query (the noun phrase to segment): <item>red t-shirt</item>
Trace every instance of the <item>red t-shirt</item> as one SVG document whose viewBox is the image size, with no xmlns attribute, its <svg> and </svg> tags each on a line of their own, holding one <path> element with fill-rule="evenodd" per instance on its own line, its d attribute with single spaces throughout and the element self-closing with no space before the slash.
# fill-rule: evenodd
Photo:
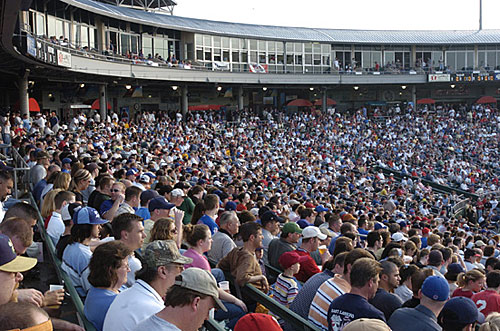
<svg viewBox="0 0 500 331">
<path fill-rule="evenodd" d="M 295 250 L 296 253 L 301 256 L 307 256 L 307 260 L 303 262 L 300 263 L 300 269 L 298 273 L 293 276 L 298 280 L 302 282 L 306 282 L 310 277 L 317 273 L 321 272 L 313 258 L 310 256 L 309 252 L 308 252 L 303 249 L 300 248 Z"/>
<path fill-rule="evenodd" d="M 500 312 L 500 294 L 493 290 L 485 290 L 480 292 L 473 295 L 471 299 L 473 300 L 478 308 L 479 312 L 481 312 L 486 318 L 491 312 Z"/>
<path fill-rule="evenodd" d="M 474 294 L 475 293 L 469 290 L 465 291 L 461 288 L 458 288 L 453 292 L 452 297 L 463 297 L 472 298 L 472 297 Z"/>
</svg>

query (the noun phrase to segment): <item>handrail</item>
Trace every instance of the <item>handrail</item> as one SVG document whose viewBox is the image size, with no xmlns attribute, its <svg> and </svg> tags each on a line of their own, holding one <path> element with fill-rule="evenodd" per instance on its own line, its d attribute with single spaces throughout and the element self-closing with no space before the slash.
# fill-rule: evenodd
<svg viewBox="0 0 500 331">
<path fill-rule="evenodd" d="M 465 198 L 457 203 L 451 207 L 451 214 L 454 218 L 455 217 L 463 212 L 465 209 L 470 200 L 469 198 Z"/>
<path fill-rule="evenodd" d="M 32 206 L 37 210 L 38 218 L 38 228 L 42 237 L 42 239 L 46 246 L 54 265 L 59 279 L 64 285 L 66 289 L 69 293 L 72 301 L 75 307 L 77 312 L 77 316 L 80 323 L 87 331 L 94 331 L 96 330 L 92 323 L 85 317 L 84 310 L 84 305 L 77 291 L 68 275 L 63 271 L 61 267 L 62 263 L 60 259 L 56 256 L 56 250 L 54 245 L 47 233 L 44 224 L 43 219 L 37 206 L 34 199 L 33 195 L 29 191 L 29 199 Z"/>
</svg>

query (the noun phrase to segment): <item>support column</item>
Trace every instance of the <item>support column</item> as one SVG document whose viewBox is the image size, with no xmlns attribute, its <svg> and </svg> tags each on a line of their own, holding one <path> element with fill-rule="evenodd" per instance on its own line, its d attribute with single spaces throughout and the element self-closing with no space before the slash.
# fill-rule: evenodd
<svg viewBox="0 0 500 331">
<path fill-rule="evenodd" d="M 413 109 L 416 109 L 417 105 L 417 98 L 416 89 L 416 85 L 412 85 L 411 93 L 411 97 L 413 104 Z"/>
<path fill-rule="evenodd" d="M 29 119 L 29 104 L 28 83 L 28 76 L 30 71 L 27 68 L 24 72 L 24 74 L 20 76 L 18 81 L 19 89 L 19 97 L 20 103 L 19 101 L 21 116 L 27 114 Z"/>
<path fill-rule="evenodd" d="M 181 111 L 184 119 L 186 117 L 188 110 L 188 87 L 186 86 L 182 86 L 181 89 Z"/>
<path fill-rule="evenodd" d="M 327 113 L 327 90 L 325 86 L 322 90 L 322 113 L 325 114 Z"/>
<path fill-rule="evenodd" d="M 100 112 L 101 122 L 105 122 L 107 119 L 107 106 L 106 89 L 106 85 L 104 84 L 100 85 L 99 86 L 99 98 Z"/>
<path fill-rule="evenodd" d="M 243 86 L 239 86 L 237 90 L 238 109 L 238 111 L 242 111 L 244 107 Z"/>
</svg>

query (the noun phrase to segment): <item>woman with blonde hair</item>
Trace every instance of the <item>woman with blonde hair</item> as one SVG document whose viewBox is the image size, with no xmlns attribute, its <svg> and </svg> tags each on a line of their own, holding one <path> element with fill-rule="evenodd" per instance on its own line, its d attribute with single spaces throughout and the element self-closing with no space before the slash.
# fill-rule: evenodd
<svg viewBox="0 0 500 331">
<path fill-rule="evenodd" d="M 500 313 L 496 312 L 491 312 L 487 317 L 484 322 L 479 329 L 479 331 L 500 331 Z"/>
<path fill-rule="evenodd" d="M 75 200 L 81 202 L 82 204 L 84 203 L 83 198 L 83 196 L 81 192 L 88 188 L 90 184 L 92 178 L 90 173 L 88 170 L 84 169 L 77 169 L 72 177 L 72 179 L 69 188 L 69 190 L 75 193 Z"/>
<path fill-rule="evenodd" d="M 458 288 L 453 292 L 452 297 L 461 296 L 471 298 L 473 294 L 481 291 L 484 285 L 486 277 L 484 273 L 477 269 L 473 269 L 464 273 L 460 273 L 457 278 L 457 282 Z"/>
<path fill-rule="evenodd" d="M 53 211 L 56 209 L 54 201 L 55 197 L 59 192 L 64 191 L 61 189 L 53 189 L 45 195 L 42 205 L 41 210 L 41 214 L 43 219 L 44 219 L 46 226 L 48 223 L 48 221 L 52 215 Z"/>
</svg>

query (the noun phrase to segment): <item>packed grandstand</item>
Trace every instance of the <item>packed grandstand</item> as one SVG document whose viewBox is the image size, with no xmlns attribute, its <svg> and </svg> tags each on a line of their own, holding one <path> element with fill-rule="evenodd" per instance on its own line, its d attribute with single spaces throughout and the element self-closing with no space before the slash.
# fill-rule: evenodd
<svg viewBox="0 0 500 331">
<path fill-rule="evenodd" d="M 497 105 L 500 34 L 496 31 L 355 31 L 246 25 L 186 18 L 135 9 L 136 0 L 119 7 L 111 1 L 75 0 L 1 2 L 2 85 L 0 191 L 0 329 L 43 330 L 311 330 L 497 330 L 500 326 L 499 144 L 500 120 Z"/>
</svg>

